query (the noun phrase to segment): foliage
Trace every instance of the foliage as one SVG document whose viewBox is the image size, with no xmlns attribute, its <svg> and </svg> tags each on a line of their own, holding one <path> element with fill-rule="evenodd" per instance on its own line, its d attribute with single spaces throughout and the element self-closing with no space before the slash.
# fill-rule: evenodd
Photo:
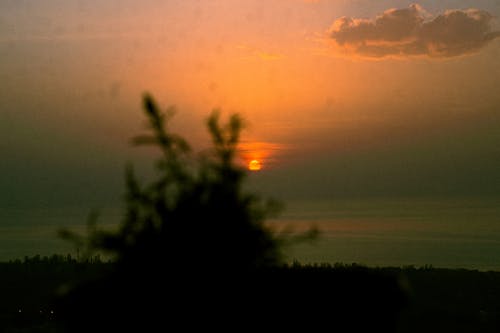
<svg viewBox="0 0 500 333">
<path fill-rule="evenodd" d="M 193 154 L 189 145 L 182 137 L 169 131 L 168 125 L 174 113 L 172 107 L 162 114 L 150 95 L 145 95 L 143 102 L 150 133 L 132 138 L 135 145 L 152 145 L 160 150 L 160 158 L 155 162 L 156 174 L 151 182 L 142 185 L 131 166 L 126 169 L 126 214 L 117 231 L 105 231 L 97 229 L 95 214 L 89 219 L 88 238 L 82 237 L 66 230 L 60 234 L 84 249 L 84 258 L 89 258 L 94 250 L 105 251 L 115 257 L 113 269 L 105 277 L 79 284 L 58 298 L 56 308 L 68 330 L 74 332 L 94 330 L 97 322 L 104 330 L 115 331 L 130 329 L 131 325 L 144 330 L 144 322 L 152 326 L 171 327 L 194 315 L 222 323 L 222 312 L 248 319 L 255 313 L 234 305 L 246 306 L 258 297 L 268 294 L 264 277 L 282 264 L 281 246 L 283 241 L 263 224 L 266 218 L 277 212 L 275 201 L 264 201 L 255 194 L 246 192 L 243 187 L 246 171 L 236 163 L 238 144 L 243 124 L 239 115 L 233 115 L 226 124 L 221 124 L 219 112 L 214 111 L 206 122 L 212 141 L 212 149 L 198 157 Z M 163 322 L 165 309 L 168 309 L 169 323 Z M 152 308 L 155 303 L 163 306 Z M 218 305 L 213 304 L 215 299 L 219 300 Z"/>
<path fill-rule="evenodd" d="M 242 187 L 247 172 L 236 163 L 237 148 L 243 126 L 242 119 L 237 115 L 232 115 L 226 124 L 221 124 L 219 111 L 214 111 L 206 122 L 211 136 L 213 147 L 210 152 L 195 158 L 187 141 L 169 130 L 168 126 L 174 113 L 172 107 L 162 114 L 151 96 L 145 95 L 143 100 L 144 110 L 149 123 L 150 133 L 132 138 L 135 145 L 153 145 L 162 152 L 156 164 L 157 177 L 150 184 L 142 185 L 136 176 L 133 167 L 129 166 L 126 173 L 126 217 L 116 232 L 99 231 L 95 227 L 95 218 L 91 219 L 89 230 L 90 236 L 86 242 L 67 231 L 61 233 L 64 237 L 72 239 L 80 245 L 109 252 L 114 255 L 120 265 L 145 266 L 162 262 L 179 267 L 196 265 L 199 269 L 222 270 L 251 270 L 278 265 L 283 261 L 280 246 L 282 239 L 271 232 L 263 223 L 266 218 L 277 212 L 276 202 L 263 200 L 253 193 L 246 193 Z"/>
</svg>

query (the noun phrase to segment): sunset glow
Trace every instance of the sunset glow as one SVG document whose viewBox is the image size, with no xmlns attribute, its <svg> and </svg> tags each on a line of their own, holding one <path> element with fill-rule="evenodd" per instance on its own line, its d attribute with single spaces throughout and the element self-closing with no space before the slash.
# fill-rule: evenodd
<svg viewBox="0 0 500 333">
<path fill-rule="evenodd" d="M 255 141 L 251 141 L 247 142 L 244 142 L 239 145 L 239 152 L 242 162 L 247 165 L 248 169 L 252 171 L 256 171 L 261 170 L 264 164 L 266 165 L 266 169 L 270 169 L 279 168 L 281 164 L 285 163 L 287 150 L 283 144 Z"/>
</svg>

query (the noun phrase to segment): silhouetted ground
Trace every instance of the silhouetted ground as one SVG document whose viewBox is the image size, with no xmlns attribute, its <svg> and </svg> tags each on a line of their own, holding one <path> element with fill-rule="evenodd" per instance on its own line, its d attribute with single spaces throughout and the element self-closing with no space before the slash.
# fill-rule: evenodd
<svg viewBox="0 0 500 333">
<path fill-rule="evenodd" d="M 84 281 L 93 279 L 106 273 L 109 269 L 109 265 L 96 260 L 85 262 L 78 262 L 70 256 L 54 255 L 50 257 L 43 257 L 37 256 L 0 264 L 0 332 L 59 332 L 56 322 L 56 314 L 54 301 L 57 294 L 65 289 Z"/>
<path fill-rule="evenodd" d="M 180 281 L 174 276 L 133 274 L 129 276 L 115 276 L 109 279 L 94 279 L 111 272 L 109 263 L 82 263 L 53 256 L 53 260 L 41 258 L 0 264 L 0 332 L 76 332 L 117 331 L 134 327 L 143 331 L 160 327 L 169 328 L 179 325 L 187 330 L 213 327 L 222 330 L 241 331 L 251 329 L 286 329 L 304 327 L 310 332 L 322 329 L 360 331 L 382 328 L 386 332 L 498 332 L 500 321 L 500 272 L 486 272 L 430 268 L 369 268 L 353 265 L 294 265 L 253 273 L 249 276 L 231 276 L 211 278 L 202 274 Z M 63 304 L 55 295 L 65 288 L 69 290 L 76 285 L 70 303 L 66 297 Z"/>
<path fill-rule="evenodd" d="M 403 314 L 401 318 L 401 332 L 500 332 L 500 272 L 482 272 L 474 270 L 456 269 L 422 268 L 423 269 L 407 268 L 400 270 L 408 281 L 411 293 L 409 307 Z"/>
</svg>

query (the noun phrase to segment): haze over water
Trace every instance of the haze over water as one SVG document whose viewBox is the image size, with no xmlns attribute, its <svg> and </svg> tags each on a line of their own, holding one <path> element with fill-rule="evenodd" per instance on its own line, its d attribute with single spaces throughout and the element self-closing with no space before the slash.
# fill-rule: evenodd
<svg viewBox="0 0 500 333">
<path fill-rule="evenodd" d="M 306 202 L 290 204 L 290 214 L 285 213 L 283 219 L 300 229 L 309 224 L 316 225 L 322 232 L 321 237 L 315 242 L 298 246 L 290 251 L 290 256 L 306 262 L 333 262 L 358 263 L 374 266 L 432 265 L 436 267 L 460 268 L 468 268 L 484 270 L 498 270 L 500 266 L 500 209 L 497 198 L 468 198 L 428 198 L 424 199 L 412 198 L 393 199 L 335 200 L 319 202 Z"/>
<path fill-rule="evenodd" d="M 497 198 L 429 198 L 423 199 L 413 198 L 379 199 L 344 199 L 316 201 L 291 201 L 286 203 L 286 208 L 279 217 L 269 220 L 268 224 L 277 231 L 302 232 L 314 225 L 321 233 L 316 240 L 286 248 L 285 252 L 289 262 L 296 260 L 305 263 L 355 263 L 373 266 L 433 265 L 434 267 L 465 268 L 484 270 L 500 270 L 500 207 Z M 57 238 L 56 233 L 59 228 L 68 227 L 83 233 L 88 212 L 78 208 L 60 209 L 57 215 L 42 209 L 29 212 L 0 211 L 2 220 L 7 220 L 9 216 L 17 216 L 16 223 L 2 227 L 0 235 L 0 260 L 8 260 L 36 254 L 49 255 L 56 253 L 77 253 L 72 245 Z M 121 219 L 120 208 L 102 209 L 101 227 L 111 227 Z M 32 220 L 37 220 L 37 226 L 33 227 Z"/>
</svg>

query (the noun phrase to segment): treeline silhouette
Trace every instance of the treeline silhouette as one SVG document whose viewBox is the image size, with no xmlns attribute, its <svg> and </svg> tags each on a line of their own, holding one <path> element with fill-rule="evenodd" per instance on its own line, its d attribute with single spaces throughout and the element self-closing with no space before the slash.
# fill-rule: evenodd
<svg viewBox="0 0 500 333">
<path fill-rule="evenodd" d="M 111 269 L 111 264 L 102 260 L 97 256 L 83 260 L 75 257 L 70 254 L 64 255 L 55 254 L 50 256 L 43 256 L 37 255 L 0 263 L 0 332 L 64 332 L 56 319 L 57 315 L 55 302 L 57 294 L 86 281 L 95 280 L 108 274 Z"/>
<path fill-rule="evenodd" d="M 386 283 L 397 277 L 405 287 L 406 303 L 394 320 L 397 327 L 396 332 L 406 333 L 421 332 L 497 332 L 500 327 L 500 272 L 483 272 L 474 270 L 433 268 L 432 266 L 420 267 L 366 267 L 354 264 L 314 264 L 306 265 L 298 263 L 284 264 L 281 268 L 284 278 L 289 273 L 315 276 L 324 274 L 328 283 L 335 283 L 338 289 L 345 288 L 336 294 L 318 292 L 314 297 L 326 309 L 324 318 L 321 313 L 309 318 L 311 325 L 306 329 L 310 331 L 322 324 L 324 331 L 356 331 L 356 323 L 350 325 L 349 320 L 361 320 L 366 317 L 361 316 L 369 303 L 365 303 L 368 295 L 384 297 L 387 290 L 383 288 L 382 277 L 386 277 Z M 77 286 L 81 286 L 86 281 L 97 281 L 111 273 L 114 268 L 112 263 L 103 261 L 86 261 L 70 256 L 55 255 L 50 257 L 36 256 L 0 264 L 0 332 L 69 332 L 54 302 L 54 295 Z M 352 297 L 358 295 L 371 288 L 382 288 L 377 296 L 372 290 L 362 296 L 362 305 L 354 305 L 355 309 L 360 309 L 358 318 L 344 317 L 333 311 L 336 306 L 331 307 L 345 296 Z M 93 331 L 103 331 L 94 318 L 98 308 L 92 307 L 86 311 L 89 320 L 95 324 Z M 300 298 L 301 286 L 293 286 L 288 292 L 288 298 L 295 302 Z M 299 318 L 297 322 L 287 317 L 280 317 L 283 322 L 281 329 L 304 321 Z M 367 322 L 364 327 L 378 327 L 381 323 Z M 353 292 L 349 290 L 356 284 L 361 284 L 361 290 Z M 314 281 L 319 285 L 309 290 L 313 292 L 318 290 L 324 281 Z M 263 330 L 270 327 L 264 323 L 259 329 Z M 241 322 L 239 327 L 248 327 L 246 322 Z M 256 306 L 263 311 L 269 306 Z M 269 313 L 277 315 L 279 311 Z M 95 303 L 101 300 L 96 298 Z"/>
</svg>

